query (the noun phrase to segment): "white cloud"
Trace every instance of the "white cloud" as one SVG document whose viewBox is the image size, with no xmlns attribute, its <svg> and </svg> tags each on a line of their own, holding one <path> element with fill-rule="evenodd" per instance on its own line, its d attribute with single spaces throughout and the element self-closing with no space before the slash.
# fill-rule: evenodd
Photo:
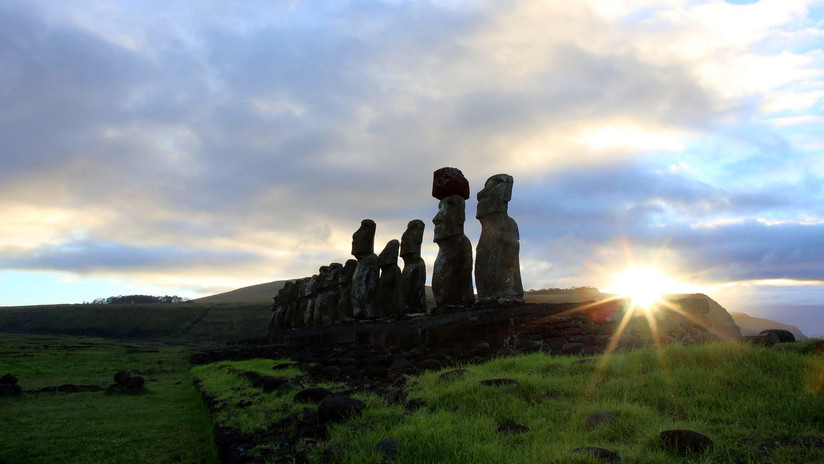
<svg viewBox="0 0 824 464">
<path fill-rule="evenodd" d="M 618 170 L 610 196 L 597 194 L 609 176 L 559 207 L 554 197 L 515 198 L 527 206 L 519 220 L 540 227 L 561 209 L 586 225 L 581 232 L 611 241 L 619 228 L 650 236 L 687 223 L 697 231 L 730 229 L 755 216 L 794 221 L 809 207 L 806 186 L 789 187 L 788 220 L 760 202 L 767 214 L 754 213 L 751 206 L 722 201 L 751 189 L 822 172 L 813 153 L 820 143 L 810 128 L 820 121 L 822 55 L 814 45 L 822 34 L 803 15 L 814 2 L 762 0 L 750 5 L 674 0 L 463 2 L 265 2 L 176 4 L 87 1 L 71 4 L 42 1 L 6 4 L 0 18 L 0 43 L 8 57 L 0 81 L 0 102 L 4 108 L 0 134 L 12 156 L 0 159 L 0 194 L 5 223 L 0 225 L 0 242 L 14 250 L 19 262 L 71 264 L 61 245 L 80 247 L 96 260 L 76 272 L 115 273 L 148 282 L 217 286 L 304 275 L 333 260 L 346 260 L 351 234 L 364 216 L 379 221 L 377 248 L 402 232 L 407 220 L 419 217 L 429 225 L 436 203 L 429 195 L 432 170 L 449 165 L 463 169 L 475 189 L 491 173 L 511 172 L 522 186 L 554 182 L 580 168 Z M 580 274 L 525 245 L 524 270 L 543 286 L 586 285 Z M 108 257 L 94 241 L 125 253 L 134 269 Z M 22 255 L 31 250 L 50 253 L 51 261 Z M 426 237 L 424 255 L 433 257 L 437 249 Z M 179 253 L 179 264 L 164 261 L 164 253 Z M 802 150 L 808 170 L 796 168 Z M 581 246 L 583 260 L 595 250 Z M 644 190 L 633 183 L 644 178 Z M 776 158 L 792 160 L 777 166 Z"/>
</svg>

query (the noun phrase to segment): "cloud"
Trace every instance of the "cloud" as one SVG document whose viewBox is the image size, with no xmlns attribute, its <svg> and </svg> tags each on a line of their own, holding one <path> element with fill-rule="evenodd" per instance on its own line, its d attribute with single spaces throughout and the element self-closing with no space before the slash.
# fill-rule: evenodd
<svg viewBox="0 0 824 464">
<path fill-rule="evenodd" d="M 505 171 L 517 177 L 511 212 L 521 226 L 526 286 L 585 281 L 599 262 L 619 259 L 625 241 L 653 256 L 665 244 L 689 272 L 715 269 L 706 279 L 800 278 L 816 272 L 814 238 L 821 217 L 822 137 L 816 123 L 821 94 L 820 28 L 809 13 L 815 2 L 762 0 L 747 6 L 715 1 L 519 2 L 200 2 L 185 8 L 162 2 L 140 3 L 13 1 L 0 4 L 0 134 L 6 155 L 0 157 L 0 206 L 6 214 L 0 230 L 6 268 L 143 274 L 177 283 L 214 263 L 217 273 L 250 276 L 251 282 L 311 274 L 323 263 L 347 260 L 351 234 L 366 216 L 378 221 L 377 247 L 402 233 L 408 220 L 420 217 L 429 225 L 437 203 L 430 195 L 432 171 L 443 166 L 461 167 L 475 190 L 492 174 Z M 429 260 L 437 251 L 427 235 L 423 253 Z M 479 227 L 470 219 L 466 232 L 474 241 Z"/>
<path fill-rule="evenodd" d="M 258 256 L 237 252 L 233 253 L 222 251 L 188 250 L 169 247 L 145 247 L 131 246 L 97 240 L 78 240 L 57 245 L 22 251 L 9 247 L 4 247 L 0 261 L 0 266 L 9 269 L 62 271 L 83 274 L 105 271 L 124 271 L 144 272 L 148 270 L 182 270 L 194 268 L 216 268 L 252 264 L 259 260 Z"/>
</svg>

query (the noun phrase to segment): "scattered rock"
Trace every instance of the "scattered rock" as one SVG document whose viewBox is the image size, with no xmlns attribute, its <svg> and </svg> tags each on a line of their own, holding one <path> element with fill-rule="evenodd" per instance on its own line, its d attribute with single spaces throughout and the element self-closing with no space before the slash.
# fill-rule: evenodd
<svg viewBox="0 0 824 464">
<path fill-rule="evenodd" d="M 260 376 L 252 382 L 253 386 L 257 387 L 262 388 L 264 392 L 269 393 L 279 389 L 287 380 L 285 379 L 272 376 Z"/>
<path fill-rule="evenodd" d="M 394 361 L 390 367 L 391 370 L 398 372 L 403 372 L 409 368 L 413 366 L 406 358 L 400 357 Z"/>
<path fill-rule="evenodd" d="M 18 378 L 13 375 L 9 373 L 8 373 L 0 377 L 0 384 L 12 385 L 16 385 L 18 382 Z"/>
<path fill-rule="evenodd" d="M 134 376 L 127 379 L 127 380 L 125 384 L 128 388 L 132 389 L 136 389 L 140 388 L 144 386 L 145 380 L 143 377 L 139 376 Z"/>
<path fill-rule="evenodd" d="M 398 442 L 396 439 L 387 438 L 380 441 L 374 449 L 379 452 L 383 455 L 382 462 L 386 462 L 391 461 L 394 457 L 398 455 L 398 448 L 397 450 Z"/>
<path fill-rule="evenodd" d="M 588 416 L 585 421 L 588 428 L 594 428 L 602 424 L 607 423 L 614 421 L 616 417 L 613 413 L 609 412 L 598 412 Z"/>
<path fill-rule="evenodd" d="M 682 455 L 693 453 L 701 453 L 713 447 L 713 443 L 710 438 L 698 432 L 687 430 L 667 430 L 660 432 L 659 436 L 666 447 L 677 452 Z"/>
<path fill-rule="evenodd" d="M 240 374 L 254 384 L 256 381 L 262 377 L 262 375 L 257 372 L 253 371 L 246 371 Z"/>
<path fill-rule="evenodd" d="M 586 453 L 596 458 L 608 463 L 616 463 L 621 461 L 621 456 L 617 453 L 603 448 L 595 447 L 580 447 L 572 450 L 573 453 Z"/>
<path fill-rule="evenodd" d="M 293 400 L 296 403 L 306 403 L 319 404 L 325 398 L 333 394 L 331 391 L 325 388 L 319 387 L 309 387 L 311 388 L 306 388 L 296 393 Z"/>
<path fill-rule="evenodd" d="M 366 405 L 361 401 L 347 396 L 337 395 L 335 396 L 328 396 L 321 401 L 318 407 L 317 414 L 318 418 L 321 423 L 340 422 L 350 417 L 361 413 Z"/>
<path fill-rule="evenodd" d="M 509 385 L 513 385 L 518 383 L 516 379 L 502 378 L 494 379 L 483 380 L 479 381 L 479 384 L 487 386 L 494 386 L 496 387 Z"/>
<path fill-rule="evenodd" d="M 144 387 L 145 379 L 140 376 L 132 376 L 130 372 L 126 370 L 121 370 L 114 375 L 115 384 L 110 385 L 106 390 L 106 393 L 115 394 L 140 394 L 148 392 Z"/>
<path fill-rule="evenodd" d="M 770 336 L 770 334 L 776 334 L 778 341 L 777 343 L 790 343 L 796 341 L 795 337 L 792 332 L 782 329 L 768 329 L 760 332 L 759 335 L 764 336 Z"/>
<path fill-rule="evenodd" d="M 471 372 L 467 369 L 457 369 L 455 370 L 448 371 L 440 374 L 439 377 L 442 380 L 448 380 L 454 378 L 460 377 L 469 372 Z"/>
<path fill-rule="evenodd" d="M 130 372 L 127 370 L 121 370 L 114 375 L 114 380 L 116 384 L 125 384 L 126 382 L 131 376 Z"/>
<path fill-rule="evenodd" d="M 497 429 L 498 433 L 507 434 L 520 434 L 525 433 L 529 431 L 529 427 L 523 424 L 511 423 L 507 423 L 509 424 L 504 424 L 500 425 Z"/>
<path fill-rule="evenodd" d="M 569 355 L 579 354 L 586 346 L 582 343 L 567 343 L 561 346 L 561 350 L 562 354 Z"/>
<path fill-rule="evenodd" d="M 3 383 L 4 384 L 0 384 L 0 397 L 13 396 L 22 394 L 22 389 L 19 385 Z"/>
<path fill-rule="evenodd" d="M 442 364 L 441 361 L 433 359 L 426 359 L 417 364 L 419 368 L 425 370 L 438 370 L 442 368 Z"/>
</svg>

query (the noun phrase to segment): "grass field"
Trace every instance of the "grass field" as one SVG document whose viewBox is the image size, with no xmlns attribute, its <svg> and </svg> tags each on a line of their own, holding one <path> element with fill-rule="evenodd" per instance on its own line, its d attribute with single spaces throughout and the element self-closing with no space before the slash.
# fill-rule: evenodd
<svg viewBox="0 0 824 464">
<path fill-rule="evenodd" d="M 193 384 L 186 360 L 191 347 L 147 342 L 124 342 L 92 338 L 0 334 L 0 375 L 9 372 L 17 376 L 24 392 L 21 396 L 0 397 L 0 461 L 5 464 L 104 463 L 195 463 L 213 464 L 217 462 L 210 419 Z M 76 393 L 34 393 L 45 387 L 68 384 L 107 387 L 113 383 L 113 374 L 124 369 L 146 378 L 146 393 L 132 395 L 114 394 L 103 391 Z"/>
<path fill-rule="evenodd" d="M 367 403 L 366 413 L 331 429 L 330 441 L 308 449 L 314 463 L 328 443 L 344 448 L 344 463 L 379 463 L 382 457 L 374 448 L 383 438 L 397 438 L 399 454 L 392 463 L 596 463 L 595 457 L 571 452 L 575 448 L 591 446 L 606 448 L 621 454 L 626 463 L 799 463 L 824 462 L 824 356 L 810 353 L 808 342 L 773 349 L 730 343 L 690 347 L 668 346 L 661 351 L 648 349 L 601 359 L 596 363 L 575 363 L 579 358 L 553 357 L 540 354 L 498 359 L 480 366 L 469 366 L 465 375 L 445 380 L 435 371 L 407 381 L 408 396 L 424 405 L 413 412 L 369 394 L 358 397 Z M 229 374 L 230 369 L 273 375 L 271 359 L 236 363 L 222 363 L 196 368 L 196 375 L 204 378 L 203 389 L 222 400 L 221 421 L 253 433 L 267 427 L 261 411 L 290 411 L 293 392 L 262 394 L 241 376 Z M 692 429 L 712 438 L 715 446 L 706 454 L 683 457 L 664 448 L 658 434 L 666 429 Z M 614 421 L 587 427 L 587 417 L 597 412 L 613 413 Z M 501 434 L 496 429 L 507 423 L 525 424 L 530 430 L 522 434 Z M 518 383 L 500 387 L 482 386 L 479 381 L 495 378 L 512 378 Z M 244 403 L 244 409 L 233 409 L 232 404 Z"/>
<path fill-rule="evenodd" d="M 126 304 L 118 305 L 98 304 L 76 305 L 52 305 L 0 308 L 0 332 L 13 333 L 55 334 L 90 336 L 124 339 L 148 339 L 181 342 L 216 343 L 267 336 L 268 324 L 271 314 L 271 304 L 237 303 L 202 303 L 188 302 L 176 304 Z"/>
</svg>

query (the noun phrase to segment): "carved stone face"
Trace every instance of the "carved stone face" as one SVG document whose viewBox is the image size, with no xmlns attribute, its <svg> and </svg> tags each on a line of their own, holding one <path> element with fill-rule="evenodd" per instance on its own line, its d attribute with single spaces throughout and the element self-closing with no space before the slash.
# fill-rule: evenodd
<svg viewBox="0 0 824 464">
<path fill-rule="evenodd" d="M 513 181 L 513 177 L 506 174 L 498 174 L 491 177 L 487 180 L 483 189 L 478 192 L 477 197 L 478 202 L 477 207 L 476 218 L 480 218 L 487 215 L 495 213 L 506 213 L 511 196 Z"/>
<path fill-rule="evenodd" d="M 465 200 L 459 195 L 451 195 L 442 199 L 439 203 L 439 210 L 433 220 L 435 226 L 434 233 L 434 241 L 437 242 L 463 233 L 463 225 L 465 221 Z"/>
<path fill-rule="evenodd" d="M 370 255 L 374 253 L 374 238 L 376 227 L 375 222 L 369 219 L 364 219 L 361 223 L 360 228 L 352 235 L 352 247 L 351 254 L 359 259 Z"/>
<path fill-rule="evenodd" d="M 404 256 L 421 252 L 421 246 L 425 225 L 423 221 L 417 219 L 409 222 L 406 231 L 403 233 L 401 241 L 400 255 Z"/>
<path fill-rule="evenodd" d="M 400 245 L 398 240 L 393 239 L 386 245 L 379 255 L 379 266 L 386 266 L 396 264 L 398 259 L 399 253 L 399 249 Z"/>
</svg>

